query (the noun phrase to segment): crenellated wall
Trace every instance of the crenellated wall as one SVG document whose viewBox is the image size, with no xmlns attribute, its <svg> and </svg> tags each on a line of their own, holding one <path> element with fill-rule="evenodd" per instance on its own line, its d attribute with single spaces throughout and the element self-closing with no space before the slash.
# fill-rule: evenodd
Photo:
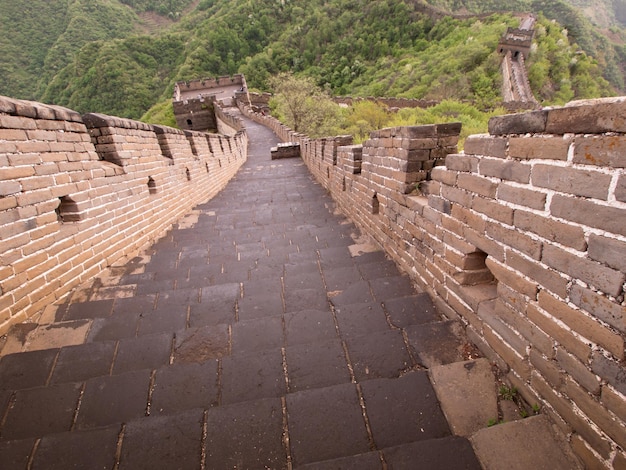
<svg viewBox="0 0 626 470">
<path fill-rule="evenodd" d="M 461 320 L 469 337 L 502 371 L 507 381 L 518 389 L 530 404 L 537 404 L 566 432 L 574 449 L 589 468 L 624 468 L 626 459 L 626 373 L 624 347 L 626 336 L 626 305 L 623 294 L 626 277 L 626 98 L 573 103 L 569 106 L 495 118 L 490 123 L 490 133 L 467 138 L 464 153 L 457 153 L 456 146 L 460 125 L 436 125 L 378 130 L 362 145 L 352 145 L 349 136 L 313 140 L 292 131 L 271 118 L 242 109 L 247 115 L 273 128 L 282 139 L 300 144 L 302 158 L 320 183 L 328 189 L 341 208 L 364 232 L 372 236 L 420 287 L 432 295 L 444 315 Z"/>
<path fill-rule="evenodd" d="M 161 236 L 182 216 L 198 203 L 205 201 L 222 189 L 247 158 L 247 135 L 235 118 L 229 117 L 228 128 L 239 128 L 231 136 L 185 131 L 98 114 L 82 115 L 64 108 L 0 97 L 0 334 L 6 332 L 10 325 L 26 320 L 65 295 L 79 284 L 92 278 L 112 264 L 136 255 L 144 247 Z"/>
</svg>

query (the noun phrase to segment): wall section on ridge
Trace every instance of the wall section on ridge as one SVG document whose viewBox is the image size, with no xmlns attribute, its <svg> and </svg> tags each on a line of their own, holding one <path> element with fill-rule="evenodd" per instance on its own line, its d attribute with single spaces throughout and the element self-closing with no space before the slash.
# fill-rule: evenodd
<svg viewBox="0 0 626 470">
<path fill-rule="evenodd" d="M 317 180 L 327 188 L 343 212 L 376 241 L 421 288 L 432 295 L 442 313 L 463 323 L 469 337 L 531 404 L 538 404 L 569 437 L 573 448 L 589 468 L 618 467 L 626 461 L 626 369 L 625 364 L 626 316 L 626 97 L 570 103 L 564 107 L 492 118 L 488 134 L 468 137 L 463 154 L 455 150 L 460 127 L 441 125 L 392 128 L 373 132 L 364 145 L 351 145 L 351 136 L 312 139 L 294 132 L 271 117 L 254 113 L 243 105 L 242 112 L 274 130 L 283 141 L 299 143 L 303 160 Z"/>
<path fill-rule="evenodd" d="M 247 158 L 247 135 L 241 126 L 232 136 L 186 131 L 98 114 L 81 115 L 69 109 L 0 97 L 0 334 L 6 332 L 11 325 L 26 320 L 69 293 L 76 286 L 91 279 L 113 264 L 134 256 L 165 233 L 173 223 L 196 205 L 209 199 L 220 191 L 235 174 Z M 238 127 L 233 118 L 228 125 Z"/>
</svg>

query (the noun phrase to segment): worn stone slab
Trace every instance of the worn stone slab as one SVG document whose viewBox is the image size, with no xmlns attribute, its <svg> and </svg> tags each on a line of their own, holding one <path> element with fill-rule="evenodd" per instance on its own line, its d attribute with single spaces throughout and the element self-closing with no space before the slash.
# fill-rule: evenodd
<svg viewBox="0 0 626 470">
<path fill-rule="evenodd" d="M 119 469 L 158 468 L 200 468 L 204 412 L 202 409 L 188 411 L 174 415 L 166 416 L 152 416 L 132 421 L 126 425 L 123 438 L 120 459 Z"/>
<path fill-rule="evenodd" d="M 281 400 L 277 398 L 271 398 L 212 408 L 207 413 L 206 459 L 206 468 L 287 468 L 287 455 L 283 443 L 283 416 Z"/>
<path fill-rule="evenodd" d="M 20 469 L 27 468 L 36 439 L 34 438 L 28 438 L 28 439 L 0 441 L 0 468 L 13 469 Z"/>
<path fill-rule="evenodd" d="M 420 441 L 391 448 L 383 449 L 385 460 L 392 469 L 407 469 L 422 468 L 432 470 L 462 469 L 467 470 L 483 470 L 480 463 L 475 454 L 470 443 L 467 439 L 456 436 Z"/>
<path fill-rule="evenodd" d="M 383 470 L 381 458 L 378 452 L 368 452 L 368 453 L 319 462 L 316 462 L 296 467 L 295 470 L 335 470 L 339 469 L 344 470 Z"/>
<path fill-rule="evenodd" d="M 55 349 L 18 353 L 7 355 L 0 358 L 0 389 L 9 390 L 16 390 L 42 386 L 46 385 L 49 376 L 53 365 L 59 351 Z"/>
<path fill-rule="evenodd" d="M 501 116 L 497 116 L 490 118 L 488 126 L 489 134 L 494 135 L 518 134 L 535 133 L 544 133 L 546 130 L 546 125 L 548 117 L 548 111 L 544 110 L 522 113 L 505 115 Z"/>
<path fill-rule="evenodd" d="M 14 398 L 14 402 L 8 413 L 0 431 L 1 438 L 6 440 L 21 439 L 31 437 L 41 437 L 48 434 L 62 432 L 70 430 L 80 394 L 81 384 L 70 383 L 53 385 L 48 387 L 40 387 L 16 391 Z"/>
<path fill-rule="evenodd" d="M 441 320 L 441 316 L 438 312 L 432 300 L 428 294 L 423 293 L 398 298 L 386 299 L 383 302 L 384 309 L 388 315 L 392 325 L 398 328 L 404 328 L 413 325 L 435 322 Z"/>
<path fill-rule="evenodd" d="M 409 326 L 406 330 L 410 346 L 413 347 L 421 362 L 424 366 L 428 368 L 443 364 L 447 364 L 463 360 L 462 351 L 463 347 L 463 343 L 461 339 L 461 327 L 457 322 L 449 321 L 418 325 Z"/>
<path fill-rule="evenodd" d="M 124 373 L 119 375 L 93 378 L 87 381 L 81 402 L 81 406 L 77 417 L 76 424 L 77 429 L 86 429 L 126 422 L 144 416 L 146 412 L 150 380 L 150 370 L 142 370 Z"/>
<path fill-rule="evenodd" d="M 251 355 L 237 355 L 223 358 L 221 364 L 221 404 L 224 405 L 266 398 L 282 397 L 286 392 L 286 380 L 284 375 L 282 354 L 280 348 L 269 351 L 265 351 Z"/>
<path fill-rule="evenodd" d="M 390 378 L 397 377 L 404 371 L 414 366 L 405 345 L 401 330 L 385 330 L 358 337 L 350 336 L 346 340 L 354 374 L 358 382 L 378 378 Z"/>
<path fill-rule="evenodd" d="M 355 258 L 356 264 L 364 279 L 369 280 L 397 276 L 400 274 L 399 270 L 393 261 L 387 259 L 380 261 L 358 263 L 358 258 Z"/>
<path fill-rule="evenodd" d="M 68 307 L 67 311 L 63 319 L 64 321 L 84 319 L 91 319 L 101 317 L 107 317 L 111 315 L 114 301 L 113 299 L 108 299 L 106 300 L 102 300 L 77 303 L 71 303 Z"/>
<path fill-rule="evenodd" d="M 81 320 L 74 320 L 42 325 L 34 330 L 28 335 L 24 350 L 33 351 L 50 349 L 70 345 L 76 345 L 84 343 L 93 320 L 85 319 Z"/>
<path fill-rule="evenodd" d="M 176 364 L 158 369 L 154 381 L 150 409 L 151 415 L 171 414 L 176 412 L 198 408 L 206 409 L 217 404 L 218 389 L 217 384 L 217 376 L 218 364 L 217 360 L 211 360 L 198 364 Z"/>
<path fill-rule="evenodd" d="M 324 291 L 319 289 L 309 288 L 302 288 L 300 289 L 286 289 L 284 298 L 285 302 L 285 312 L 294 312 L 309 309 L 323 310 L 328 308 L 328 300 Z"/>
<path fill-rule="evenodd" d="M 172 346 L 172 334 L 148 335 L 137 338 L 131 338 L 120 340 L 112 372 L 114 374 L 119 374 L 133 370 L 148 369 L 156 369 L 169 363 Z"/>
<path fill-rule="evenodd" d="M 231 354 L 231 343 L 228 325 L 223 324 L 221 325 L 186 329 L 175 333 L 173 356 L 173 363 L 201 363 L 213 359 L 217 359 Z"/>
<path fill-rule="evenodd" d="M 555 470 L 570 470 L 583 468 L 571 450 L 560 430 L 550 423 L 545 416 L 539 415 L 513 422 L 506 423 L 482 429 L 471 437 L 472 444 L 484 470 L 493 470 L 505 468 L 512 470 L 524 470 L 530 468 L 537 468 Z"/>
<path fill-rule="evenodd" d="M 140 314 L 136 313 L 129 313 L 126 315 L 120 314 L 107 318 L 100 318 L 94 319 L 85 342 L 116 340 L 126 338 L 136 337 Z"/>
<path fill-rule="evenodd" d="M 439 398 L 442 410 L 447 418 L 453 434 L 466 437 L 486 427 L 491 420 L 497 420 L 498 414 L 497 392 L 495 385 L 495 381 L 489 361 L 484 358 L 473 361 L 458 362 L 434 367 L 430 369 L 433 385 Z"/>
<path fill-rule="evenodd" d="M 252 320 L 241 321 L 232 326 L 232 354 L 238 354 L 249 353 L 271 349 L 280 349 L 284 344 L 283 324 L 281 315 L 275 315 L 275 316 Z"/>
<path fill-rule="evenodd" d="M 421 440 L 440 438 L 450 435 L 450 430 L 438 403 L 436 395 L 429 380 L 427 372 L 423 371 L 416 371 L 394 379 L 377 379 L 364 382 L 361 385 L 367 413 L 376 446 L 380 449 Z"/>
<path fill-rule="evenodd" d="M 395 276 L 391 277 L 387 277 L 368 280 L 375 297 L 379 301 L 383 301 L 387 298 L 393 298 L 415 294 L 415 290 L 409 277 L 407 276 Z"/>
<path fill-rule="evenodd" d="M 339 332 L 342 337 L 360 336 L 375 332 L 386 330 L 390 328 L 386 320 L 385 314 L 380 305 L 372 303 L 359 303 L 355 304 L 349 304 L 337 306 L 335 310 L 336 317 L 339 325 Z"/>
<path fill-rule="evenodd" d="M 345 289 L 339 292 L 329 293 L 330 300 L 335 307 L 340 308 L 346 305 L 361 303 L 368 303 L 373 305 L 375 303 L 371 292 L 369 283 L 365 281 L 359 281 L 350 285 Z"/>
<path fill-rule="evenodd" d="M 357 391 L 355 384 L 343 384 L 330 387 L 303 391 L 287 395 L 286 399 L 290 442 L 294 467 L 308 463 L 339 458 L 369 451 L 369 444 L 364 420 L 359 403 Z"/>
<path fill-rule="evenodd" d="M 348 267 L 327 268 L 323 268 L 323 274 L 326 288 L 329 292 L 342 291 L 354 284 L 363 280 L 360 273 L 356 267 L 357 266 L 346 266 Z"/>
<path fill-rule="evenodd" d="M 337 334 L 333 317 L 329 309 L 324 310 L 305 310 L 284 315 L 285 332 L 287 345 L 301 344 L 328 340 L 336 338 Z"/>
<path fill-rule="evenodd" d="M 91 430 L 68 432 L 44 436 L 36 450 L 33 461 L 32 469 L 47 470 L 66 470 L 72 468 L 103 468 L 113 468 L 116 460 L 116 451 L 121 427 L 116 425 L 104 428 Z"/>
<path fill-rule="evenodd" d="M 116 347 L 116 343 L 112 341 L 106 342 L 89 343 L 82 345 L 69 346 L 61 349 L 52 375 L 50 379 L 51 384 L 57 383 L 80 382 L 90 378 L 105 375 L 109 375 L 111 368 Z"/>
<path fill-rule="evenodd" d="M 327 341 L 294 345 L 286 347 L 286 354 L 287 372 L 290 392 L 294 392 L 350 382 L 351 378 L 341 342 L 337 339 Z"/>
</svg>

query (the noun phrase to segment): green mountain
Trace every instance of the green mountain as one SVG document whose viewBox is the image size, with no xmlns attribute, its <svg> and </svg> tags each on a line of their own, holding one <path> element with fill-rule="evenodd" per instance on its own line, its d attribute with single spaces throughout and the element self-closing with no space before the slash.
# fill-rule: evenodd
<svg viewBox="0 0 626 470">
<path fill-rule="evenodd" d="M 613 0 L 610 31 L 593 25 L 580 10 L 561 0 L 431 0 L 432 6 L 420 0 L 0 0 L 0 25 L 5 33 L 0 40 L 0 94 L 64 105 L 82 112 L 101 112 L 138 119 L 152 106 L 170 99 L 175 81 L 244 72 L 250 88 L 268 90 L 268 78 L 284 70 L 310 76 L 334 94 L 470 100 L 482 108 L 496 105 L 499 100 L 499 57 L 496 51 L 499 38 L 509 26 L 517 26 L 520 20 L 512 12 L 531 11 L 539 15 L 535 44 L 529 61 L 531 85 L 539 99 L 548 104 L 559 103 L 575 98 L 603 96 L 624 92 L 626 53 L 619 4 L 625 0 Z M 608 7 L 612 0 L 602 0 Z"/>
</svg>

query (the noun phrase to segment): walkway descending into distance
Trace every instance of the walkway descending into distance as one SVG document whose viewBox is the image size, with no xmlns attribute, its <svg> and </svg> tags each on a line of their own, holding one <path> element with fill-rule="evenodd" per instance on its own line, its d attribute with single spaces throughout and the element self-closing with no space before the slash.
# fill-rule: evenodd
<svg viewBox="0 0 626 470">
<path fill-rule="evenodd" d="M 271 161 L 269 149 L 279 141 L 269 130 L 246 119 L 250 140 L 249 161 L 217 198 L 199 206 L 145 253 L 75 296 L 53 313 L 54 324 L 38 326 L 51 334 L 62 325 L 88 334 L 72 346 L 31 344 L 29 352 L 6 355 L 0 360 L 0 469 L 65 469 L 69 468 L 154 469 L 357 468 L 363 470 L 384 468 L 480 469 L 468 439 L 452 436 L 425 369 L 417 363 L 425 324 L 441 321 L 427 295 L 415 293 L 410 282 L 380 250 L 351 256 L 357 229 L 342 216 L 333 213 L 333 202 L 299 159 Z"/>
</svg>

